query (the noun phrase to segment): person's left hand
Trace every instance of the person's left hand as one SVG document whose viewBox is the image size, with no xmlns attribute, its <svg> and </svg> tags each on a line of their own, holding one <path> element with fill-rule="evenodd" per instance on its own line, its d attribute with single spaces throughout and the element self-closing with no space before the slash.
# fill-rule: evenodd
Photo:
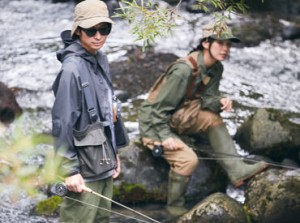
<svg viewBox="0 0 300 223">
<path fill-rule="evenodd" d="M 228 111 L 228 112 L 232 111 L 232 100 L 228 98 L 223 98 L 220 100 L 221 106 L 222 104 L 221 109 L 224 111 Z"/>
<path fill-rule="evenodd" d="M 121 170 L 120 159 L 118 155 L 117 155 L 116 159 L 117 157 L 117 167 L 114 171 L 114 173 L 112 177 L 115 179 L 116 178 L 119 176 Z"/>
</svg>

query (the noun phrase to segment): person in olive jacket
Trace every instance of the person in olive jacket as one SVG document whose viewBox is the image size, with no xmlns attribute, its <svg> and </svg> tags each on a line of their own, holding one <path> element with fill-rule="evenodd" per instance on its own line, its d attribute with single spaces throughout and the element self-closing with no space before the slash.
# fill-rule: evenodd
<svg viewBox="0 0 300 223">
<path fill-rule="evenodd" d="M 139 124 L 140 132 L 143 144 L 149 148 L 154 149 L 156 145 L 161 145 L 163 149 L 163 156 L 170 165 L 167 204 L 167 210 L 173 215 L 182 215 L 186 210 L 184 207 L 184 196 L 190 177 L 198 164 L 198 158 L 195 152 L 184 141 L 184 137 L 188 136 L 196 138 L 200 136 L 204 133 L 207 134 L 209 142 L 215 153 L 237 155 L 234 143 L 220 115 L 220 111 L 232 111 L 232 102 L 229 98 L 221 96 L 219 90 L 219 86 L 223 71 L 223 65 L 220 63 L 227 58 L 229 54 L 232 42 L 240 42 L 240 40 L 232 35 L 230 28 L 225 24 L 221 25 L 209 24 L 203 27 L 202 37 L 198 46 L 186 57 L 171 65 L 167 70 L 157 81 L 151 89 L 148 97 L 142 104 L 139 113 Z M 240 159 L 224 159 L 219 162 L 227 173 L 230 180 L 235 187 L 241 186 L 245 180 L 266 168 L 267 164 L 262 161 L 255 164 L 246 164 Z M 184 105 L 189 105 L 189 109 L 183 111 Z M 181 116 L 178 116 L 178 112 L 181 112 Z"/>
<path fill-rule="evenodd" d="M 113 179 L 120 174 L 120 160 L 117 154 L 117 148 L 120 139 L 115 135 L 121 135 L 116 130 L 117 117 L 114 112 L 114 96 L 107 57 L 101 50 L 110 32 L 113 22 L 109 17 L 109 13 L 106 5 L 103 1 L 95 0 L 86 0 L 77 4 L 75 8 L 75 18 L 72 29 L 61 33 L 66 47 L 57 53 L 57 57 L 62 66 L 53 85 L 55 99 L 52 111 L 53 133 L 56 140 L 55 147 L 57 155 L 63 158 L 62 168 L 66 177 L 64 182 L 69 192 L 63 201 L 60 211 L 60 222 L 83 222 L 87 223 L 98 222 L 104 223 L 109 222 L 109 218 L 111 206 L 111 201 L 98 197 L 91 193 L 84 193 L 85 186 L 111 200 L 113 191 Z"/>
</svg>

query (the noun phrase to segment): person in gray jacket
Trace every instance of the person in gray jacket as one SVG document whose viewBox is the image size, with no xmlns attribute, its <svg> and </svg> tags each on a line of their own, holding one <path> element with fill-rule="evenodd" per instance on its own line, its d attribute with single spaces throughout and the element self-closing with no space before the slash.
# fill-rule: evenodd
<svg viewBox="0 0 300 223">
<path fill-rule="evenodd" d="M 107 199 L 100 198 L 91 193 L 84 193 L 84 188 L 87 187 L 104 196 L 111 199 L 113 190 L 113 179 L 120 174 L 120 160 L 117 154 L 117 149 L 121 142 L 117 135 L 127 135 L 120 128 L 116 128 L 119 121 L 114 108 L 114 96 L 107 57 L 99 50 L 103 47 L 110 32 L 113 22 L 109 17 L 109 13 L 106 5 L 103 1 L 95 0 L 85 0 L 75 6 L 75 20 L 71 31 L 65 31 L 61 34 L 66 47 L 57 53 L 57 58 L 63 64 L 53 85 L 55 99 L 52 111 L 53 133 L 56 140 L 55 147 L 57 155 L 63 158 L 62 168 L 65 174 L 65 184 L 69 192 L 63 201 L 60 211 L 60 222 L 102 222 L 109 222 L 109 212 L 112 203 Z"/>
</svg>

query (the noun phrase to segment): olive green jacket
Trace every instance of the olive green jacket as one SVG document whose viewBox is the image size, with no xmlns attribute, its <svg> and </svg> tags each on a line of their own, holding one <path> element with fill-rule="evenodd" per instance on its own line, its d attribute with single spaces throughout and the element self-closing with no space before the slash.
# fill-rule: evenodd
<svg viewBox="0 0 300 223">
<path fill-rule="evenodd" d="M 170 137 L 179 137 L 170 129 L 169 122 L 172 115 L 180 106 L 183 102 L 187 93 L 187 89 L 189 84 L 189 79 L 192 74 L 192 67 L 182 60 L 178 62 L 173 64 L 168 70 L 157 93 L 155 93 L 155 99 L 151 96 L 142 103 L 139 112 L 139 128 L 141 137 L 151 138 L 155 141 L 163 141 Z M 193 92 L 196 92 L 205 76 L 210 76 L 209 82 L 205 85 L 201 92 L 201 109 L 208 109 L 215 112 L 220 112 L 221 103 L 219 102 L 221 98 L 219 90 L 219 85 L 223 71 L 223 65 L 219 62 L 215 63 L 210 69 L 206 69 L 203 63 L 202 51 L 200 51 L 197 60 L 198 69 L 200 70 L 200 74 L 196 79 Z"/>
</svg>

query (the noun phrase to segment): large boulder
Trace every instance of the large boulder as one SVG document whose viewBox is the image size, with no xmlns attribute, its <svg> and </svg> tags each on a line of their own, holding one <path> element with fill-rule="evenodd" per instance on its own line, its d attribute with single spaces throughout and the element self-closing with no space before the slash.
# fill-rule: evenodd
<svg viewBox="0 0 300 223">
<path fill-rule="evenodd" d="M 189 212 L 185 214 L 176 221 L 176 223 L 190 223 L 194 222 L 201 223 L 206 223 L 210 222 L 217 223 L 226 223 L 230 222 L 247 223 L 246 215 L 241 204 L 235 200 L 223 193 L 216 193 L 207 197 L 193 208 Z"/>
<path fill-rule="evenodd" d="M 253 180 L 249 182 L 248 186 L 245 191 L 245 204 L 253 222 L 258 223 L 280 223 L 284 222 L 291 223 L 298 223 L 300 218 L 300 169 L 270 169 L 257 176 Z"/>
<path fill-rule="evenodd" d="M 251 179 L 245 188 L 245 200 L 244 204 L 240 203 L 237 201 L 222 193 L 215 193 L 208 196 L 188 211 L 187 213 L 180 217 L 166 222 L 187 223 L 204 223 L 208 222 L 221 223 L 233 222 L 244 223 L 251 221 L 257 223 L 279 223 L 284 222 L 291 223 L 295 223 L 299 222 L 300 216 L 300 172 L 299 168 L 282 169 L 270 168 L 268 170 L 257 175 Z"/>
<path fill-rule="evenodd" d="M 282 112 L 272 109 L 258 109 L 255 113 L 238 128 L 235 138 L 236 142 L 244 149 L 253 153 L 268 154 L 268 156 L 276 161 L 281 161 L 285 158 L 290 158 L 299 163 L 299 158 L 298 156 L 300 148 L 300 125 L 290 121 L 289 117 Z"/>
<path fill-rule="evenodd" d="M 169 165 L 167 163 L 163 158 L 153 156 L 150 150 L 142 146 L 139 140 L 131 140 L 130 145 L 119 150 L 119 154 L 121 161 L 121 175 L 114 181 L 115 189 L 115 199 L 123 203 L 130 203 L 132 204 L 150 202 L 161 202 L 165 203 L 167 198 L 167 193 Z M 200 164 L 192 176 L 186 193 L 186 198 L 187 202 L 193 205 L 212 193 L 220 191 L 225 192 L 228 183 L 227 178 L 218 165 L 215 165 L 215 161 L 200 160 Z"/>
<path fill-rule="evenodd" d="M 134 46 L 128 48 L 126 56 L 127 60 L 119 61 L 115 61 L 110 64 L 110 71 L 112 76 L 115 89 L 126 91 L 128 92 L 130 97 L 133 98 L 143 94 L 147 93 L 158 77 L 165 71 L 168 66 L 179 57 L 175 55 L 170 53 L 156 53 L 153 48 L 148 49 L 143 52 L 140 47 Z"/>
<path fill-rule="evenodd" d="M 17 103 L 15 95 L 12 90 L 7 87 L 4 83 L 0 82 L 0 122 L 7 124 L 8 124 L 15 120 L 14 119 L 22 113 L 22 110 L 18 103 Z"/>
</svg>

